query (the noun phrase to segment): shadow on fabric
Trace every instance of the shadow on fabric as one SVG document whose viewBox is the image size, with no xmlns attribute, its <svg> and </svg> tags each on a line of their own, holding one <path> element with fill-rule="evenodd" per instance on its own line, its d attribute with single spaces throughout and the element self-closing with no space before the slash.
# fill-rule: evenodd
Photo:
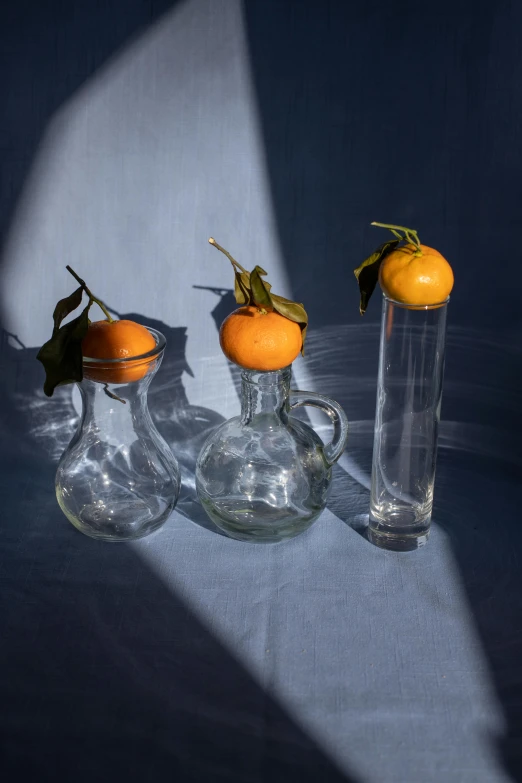
<svg viewBox="0 0 522 783">
<path fill-rule="evenodd" d="M 387 236 L 369 225 L 374 219 L 416 227 L 423 241 L 440 249 L 455 265 L 456 283 L 450 306 L 447 362 L 434 519 L 448 534 L 506 721 L 505 736 L 492 739 L 512 780 L 522 780 L 522 708 L 521 659 L 522 573 L 515 560 L 522 543 L 522 531 L 517 514 L 521 466 L 518 440 L 522 427 L 520 268 L 517 249 L 521 191 L 522 153 L 518 137 L 522 107 L 515 74 L 521 69 L 521 50 L 517 42 L 522 21 L 522 6 L 512 3 L 474 2 L 446 0 L 430 6 L 410 0 L 357 2 L 298 0 L 247 0 L 243 8 L 276 226 L 294 298 L 306 304 L 310 319 L 309 364 L 315 389 L 340 400 L 355 426 L 356 443 L 350 439 L 347 452 L 367 476 L 370 466 L 378 349 L 377 336 L 380 305 L 373 300 L 362 323 L 358 311 L 358 294 L 352 271 Z M 343 509 L 342 482 L 352 490 L 358 483 L 340 464 L 330 508 L 353 527 L 367 502 L 367 490 L 360 488 L 357 509 Z"/>
</svg>

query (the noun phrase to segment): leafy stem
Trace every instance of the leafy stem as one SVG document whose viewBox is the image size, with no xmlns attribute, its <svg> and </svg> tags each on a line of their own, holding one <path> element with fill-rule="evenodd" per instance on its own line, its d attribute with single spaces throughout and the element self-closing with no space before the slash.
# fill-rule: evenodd
<svg viewBox="0 0 522 783">
<path fill-rule="evenodd" d="M 401 243 L 406 242 L 415 249 L 411 255 L 416 256 L 423 256 L 422 247 L 416 230 L 403 226 L 378 222 L 372 222 L 370 225 L 389 229 L 395 238 L 385 242 L 353 271 L 358 281 L 360 296 L 360 312 L 362 316 L 365 312 L 370 299 L 378 282 L 381 265 L 388 255 L 401 248 Z"/>
<path fill-rule="evenodd" d="M 415 255 L 422 255 L 421 245 L 417 233 L 417 231 L 406 227 L 392 224 L 388 224 L 377 222 L 372 222 L 370 225 L 389 229 L 393 233 L 395 237 L 401 241 L 405 241 L 416 246 Z M 404 233 L 403 237 L 400 232 Z"/>
<path fill-rule="evenodd" d="M 234 271 L 234 291 L 236 302 L 243 306 L 255 306 L 261 315 L 266 315 L 274 311 L 285 318 L 298 324 L 302 334 L 302 353 L 304 353 L 304 344 L 308 322 L 308 317 L 303 305 L 274 294 L 271 290 L 271 286 L 264 278 L 267 273 L 258 265 L 250 272 L 240 265 L 231 255 L 228 251 L 221 246 L 211 237 L 208 241 L 225 255 L 231 261 Z"/>
<path fill-rule="evenodd" d="M 84 280 L 80 278 L 76 272 L 68 265 L 66 265 L 66 268 L 69 272 L 76 280 L 85 292 L 89 299 L 91 304 L 94 303 L 98 305 L 103 312 L 109 322 L 113 323 L 114 321 L 104 303 L 94 295 L 87 286 Z"/>
<path fill-rule="evenodd" d="M 208 242 L 215 247 L 227 257 L 235 268 L 239 269 L 241 273 L 248 274 L 247 270 L 244 269 L 241 264 L 234 259 L 230 253 L 219 244 L 216 241 L 213 237 L 210 237 Z"/>
</svg>

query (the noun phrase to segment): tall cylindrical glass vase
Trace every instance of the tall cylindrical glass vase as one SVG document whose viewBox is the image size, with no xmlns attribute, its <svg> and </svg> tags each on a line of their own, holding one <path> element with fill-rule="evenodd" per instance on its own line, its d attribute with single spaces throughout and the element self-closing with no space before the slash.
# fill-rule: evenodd
<svg viewBox="0 0 522 783">
<path fill-rule="evenodd" d="M 433 502 L 437 448 L 443 380 L 447 310 L 449 299 L 436 305 L 414 307 L 393 301 L 383 296 L 377 400 L 372 471 L 369 531 L 370 541 L 383 548 L 398 551 L 414 550 L 426 543 L 429 535 Z"/>
</svg>

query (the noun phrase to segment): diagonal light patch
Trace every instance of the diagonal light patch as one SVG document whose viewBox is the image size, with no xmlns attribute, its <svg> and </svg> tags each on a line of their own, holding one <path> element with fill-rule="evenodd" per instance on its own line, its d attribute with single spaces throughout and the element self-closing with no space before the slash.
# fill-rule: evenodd
<svg viewBox="0 0 522 783">
<path fill-rule="evenodd" d="M 487 661 L 466 607 L 457 568 L 451 566 L 451 545 L 436 527 L 428 548 L 418 558 L 395 558 L 368 546 L 360 536 L 350 537 L 339 526 L 320 523 L 296 540 L 277 546 L 245 545 L 201 530 L 175 514 L 162 534 L 135 544 L 133 548 L 219 642 L 284 709 L 342 770 L 355 770 L 359 779 L 371 782 L 383 779 L 378 760 L 369 758 L 365 749 L 368 735 L 390 752 L 399 735 L 419 742 L 428 730 L 433 747 L 444 741 L 444 731 L 438 718 L 439 712 L 462 714 L 463 705 L 467 711 L 465 725 L 454 725 L 455 734 L 473 768 L 481 764 L 495 780 L 496 763 L 482 736 L 500 735 L 504 725 L 490 684 Z"/>
<path fill-rule="evenodd" d="M 218 351 L 216 326 L 212 317 L 213 295 L 195 286 L 230 287 L 232 275 L 227 263 L 208 247 L 207 238 L 213 233 L 248 265 L 269 265 L 274 287 L 284 295 L 285 283 L 277 258 L 267 187 L 253 105 L 239 3 L 231 0 L 193 0 L 177 8 L 99 71 L 57 114 L 48 127 L 26 186 L 6 248 L 3 300 L 9 326 L 26 345 L 39 345 L 49 328 L 49 315 L 55 302 L 69 291 L 64 266 L 69 262 L 110 306 L 119 312 L 132 312 L 161 321 L 169 328 L 188 328 L 186 359 L 195 377 L 182 376 L 192 408 L 209 409 L 222 416 L 238 412 L 238 403 L 226 361 Z M 148 549 L 148 542 L 136 550 L 160 573 L 165 552 L 196 570 L 206 558 L 197 543 L 205 532 L 175 514 L 177 539 L 170 545 L 158 536 L 159 549 Z M 63 402 L 72 421 L 70 388 L 42 409 L 38 404 L 27 412 L 32 437 L 48 440 L 54 458 L 62 446 Z M 260 593 L 255 600 L 262 649 L 266 650 L 269 629 L 266 600 Z M 206 592 L 209 617 L 220 613 L 222 599 L 233 613 L 234 596 Z M 238 590 L 239 631 L 249 635 L 249 609 Z M 20 406 L 35 393 L 33 378 L 18 386 Z M 176 592 L 182 584 L 168 583 Z M 273 579 L 278 580 L 278 569 L 273 568 Z M 169 392 L 162 389 L 163 404 Z"/>
<path fill-rule="evenodd" d="M 187 394 L 192 403 L 207 407 L 217 399 L 226 402 L 217 412 L 226 417 L 237 413 L 237 397 L 216 393 L 216 385 L 229 385 L 228 365 L 218 348 L 216 324 L 212 315 L 217 296 L 204 287 L 231 288 L 233 279 L 229 264 L 206 244 L 212 233 L 249 267 L 259 264 L 270 269 L 272 285 L 283 295 L 288 291 L 275 233 L 252 88 L 246 63 L 248 59 L 239 2 L 224 0 L 191 0 L 180 5 L 112 59 L 65 104 L 50 123 L 29 176 L 6 248 L 3 278 L 3 303 L 10 329 L 27 345 L 39 345 L 49 329 L 49 312 L 70 286 L 64 267 L 67 262 L 82 273 L 90 285 L 115 311 L 139 313 L 174 327 L 187 327 L 186 359 L 195 376 L 184 378 Z"/>
</svg>

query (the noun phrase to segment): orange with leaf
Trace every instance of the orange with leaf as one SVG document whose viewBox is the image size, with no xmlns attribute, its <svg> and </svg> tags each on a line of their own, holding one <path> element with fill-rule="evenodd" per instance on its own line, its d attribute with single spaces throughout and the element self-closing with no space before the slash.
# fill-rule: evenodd
<svg viewBox="0 0 522 783">
<path fill-rule="evenodd" d="M 231 313 L 223 322 L 220 329 L 220 344 L 224 354 L 229 360 L 246 369 L 261 371 L 275 371 L 289 366 L 304 349 L 308 318 L 303 305 L 272 293 L 270 284 L 262 278 L 268 274 L 258 265 L 249 273 L 223 248 L 211 237 L 208 242 L 225 254 L 233 266 L 235 275 L 235 298 L 240 307 Z"/>
<path fill-rule="evenodd" d="M 44 391 L 47 396 L 52 396 L 56 386 L 82 381 L 84 377 L 104 384 L 125 384 L 141 379 L 147 372 L 156 347 L 156 340 L 147 328 L 133 321 L 113 319 L 103 302 L 95 296 L 71 267 L 66 267 L 80 285 L 70 296 L 58 301 L 53 314 L 54 325 L 52 337 L 42 347 L 37 356 L 44 366 L 46 373 Z M 65 324 L 61 322 L 81 304 L 84 292 L 88 298 L 88 303 L 79 316 Z M 106 316 L 106 320 L 91 322 L 88 317 L 92 304 L 97 304 Z"/>
<path fill-rule="evenodd" d="M 386 297 L 394 301 L 414 307 L 432 307 L 443 303 L 450 295 L 454 282 L 453 270 L 447 260 L 436 250 L 420 243 L 416 230 L 400 226 L 373 222 L 372 225 L 389 229 L 396 238 L 382 245 L 354 271 L 360 287 L 360 308 L 361 316 L 365 312 L 370 298 L 378 281 Z"/>
</svg>

